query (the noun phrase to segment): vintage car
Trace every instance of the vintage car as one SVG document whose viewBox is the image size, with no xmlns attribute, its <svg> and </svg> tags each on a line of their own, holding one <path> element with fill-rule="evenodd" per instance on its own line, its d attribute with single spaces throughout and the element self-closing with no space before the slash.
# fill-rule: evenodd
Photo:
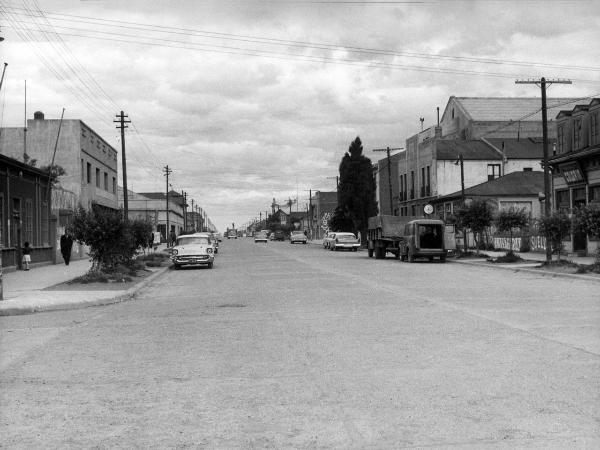
<svg viewBox="0 0 600 450">
<path fill-rule="evenodd" d="M 254 238 L 254 242 L 256 243 L 259 242 L 263 242 L 267 243 L 268 241 L 268 239 L 267 232 L 263 230 L 255 234 Z"/>
<path fill-rule="evenodd" d="M 176 244 L 170 249 L 171 253 L 171 259 L 176 270 L 184 266 L 206 266 L 212 269 L 214 262 L 214 247 L 209 234 L 205 233 L 193 233 L 177 237 Z"/>
<path fill-rule="evenodd" d="M 335 232 L 328 245 L 330 250 L 335 251 L 343 249 L 347 249 L 351 251 L 357 251 L 360 246 L 360 242 L 354 234 L 349 232 Z"/>
<path fill-rule="evenodd" d="M 304 232 L 300 231 L 292 231 L 290 235 L 290 243 L 293 244 L 297 242 L 300 243 L 306 244 L 307 242 L 307 237 Z"/>
<path fill-rule="evenodd" d="M 284 241 L 285 239 L 285 235 L 284 231 L 280 230 L 276 230 L 272 232 L 273 238 L 272 240 L 277 241 Z"/>
<path fill-rule="evenodd" d="M 323 248 L 325 249 L 329 249 L 330 244 L 335 238 L 335 232 L 332 232 L 328 231 L 324 236 L 322 242 Z"/>
</svg>

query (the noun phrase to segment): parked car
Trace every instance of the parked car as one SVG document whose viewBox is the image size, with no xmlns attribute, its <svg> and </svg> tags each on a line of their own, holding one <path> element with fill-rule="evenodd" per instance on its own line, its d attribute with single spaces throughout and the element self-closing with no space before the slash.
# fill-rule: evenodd
<svg viewBox="0 0 600 450">
<path fill-rule="evenodd" d="M 175 245 L 170 249 L 172 262 L 176 270 L 183 266 L 206 266 L 212 269 L 214 262 L 214 248 L 209 234 L 205 233 L 194 233 L 177 237 Z"/>
<path fill-rule="evenodd" d="M 335 241 L 335 232 L 327 232 L 323 238 L 322 244 L 324 249 L 328 249 L 330 248 L 330 244 L 334 239 Z"/>
<path fill-rule="evenodd" d="M 275 230 L 272 234 L 274 235 L 273 240 L 280 241 L 284 241 L 285 239 L 285 233 L 281 230 Z"/>
<path fill-rule="evenodd" d="M 261 231 L 257 233 L 256 233 L 254 237 L 254 241 L 255 243 L 260 242 L 268 243 L 268 237 L 266 232 L 265 231 Z"/>
<path fill-rule="evenodd" d="M 307 237 L 304 232 L 300 231 L 292 231 L 290 235 L 290 243 L 293 244 L 297 242 L 300 243 L 306 244 L 307 242 Z"/>
<path fill-rule="evenodd" d="M 347 249 L 351 251 L 357 251 L 360 246 L 360 244 L 357 238 L 353 233 L 347 232 L 336 232 L 333 237 L 329 245 L 329 250 L 336 251 L 342 249 Z"/>
</svg>

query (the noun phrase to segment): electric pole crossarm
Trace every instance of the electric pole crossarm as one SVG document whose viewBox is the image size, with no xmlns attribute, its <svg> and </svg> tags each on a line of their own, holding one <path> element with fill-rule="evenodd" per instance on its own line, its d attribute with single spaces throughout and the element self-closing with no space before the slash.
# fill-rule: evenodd
<svg viewBox="0 0 600 450">
<path fill-rule="evenodd" d="M 113 122 L 121 124 L 116 126 L 116 128 L 121 130 L 121 137 L 122 157 L 123 183 L 123 187 L 124 215 L 124 219 L 128 221 L 128 198 L 127 175 L 126 163 L 125 142 L 125 136 L 124 132 L 127 127 L 126 123 L 131 123 L 127 115 L 126 116 L 122 110 L 119 114 L 115 116 L 120 120 L 114 120 Z"/>
</svg>

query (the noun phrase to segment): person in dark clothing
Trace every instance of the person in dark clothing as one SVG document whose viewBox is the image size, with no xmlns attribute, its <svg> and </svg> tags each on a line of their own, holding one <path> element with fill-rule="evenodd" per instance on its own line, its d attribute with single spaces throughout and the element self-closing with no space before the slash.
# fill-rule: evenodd
<svg viewBox="0 0 600 450">
<path fill-rule="evenodd" d="M 29 270 L 29 266 L 31 262 L 31 248 L 29 242 L 25 241 L 22 251 L 22 256 L 23 254 L 22 261 L 24 266 L 24 270 Z"/>
<path fill-rule="evenodd" d="M 68 233 L 61 235 L 60 243 L 60 247 L 62 255 L 66 265 L 69 265 L 70 260 L 73 241 L 72 237 Z"/>
<path fill-rule="evenodd" d="M 174 231 L 171 231 L 170 238 L 170 245 L 171 247 L 175 245 L 176 241 L 176 235 Z"/>
</svg>

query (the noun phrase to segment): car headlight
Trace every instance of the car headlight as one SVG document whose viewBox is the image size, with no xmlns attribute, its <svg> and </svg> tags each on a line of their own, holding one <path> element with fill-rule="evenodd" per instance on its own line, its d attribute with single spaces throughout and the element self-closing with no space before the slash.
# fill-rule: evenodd
<svg viewBox="0 0 600 450">
<path fill-rule="evenodd" d="M 172 249 L 171 252 L 172 255 L 174 256 L 178 254 L 178 250 L 176 249 Z"/>
<path fill-rule="evenodd" d="M 207 248 L 207 253 L 209 254 L 213 253 L 213 249 L 211 248 Z"/>
</svg>

